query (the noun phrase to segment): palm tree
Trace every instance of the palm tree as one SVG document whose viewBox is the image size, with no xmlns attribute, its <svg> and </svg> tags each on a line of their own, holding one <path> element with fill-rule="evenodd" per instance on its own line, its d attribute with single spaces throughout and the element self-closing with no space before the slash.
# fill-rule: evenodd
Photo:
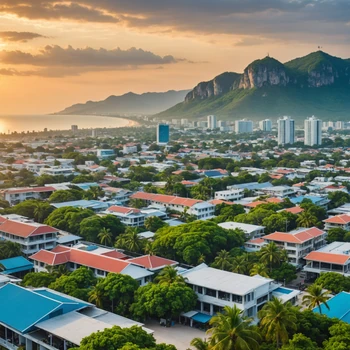
<svg viewBox="0 0 350 350">
<path fill-rule="evenodd" d="M 249 263 L 247 260 L 245 255 L 241 255 L 232 259 L 232 272 L 234 272 L 240 274 L 247 274 L 249 269 Z"/>
<path fill-rule="evenodd" d="M 46 266 L 46 269 L 48 272 L 49 273 L 56 276 L 57 279 L 63 275 L 67 275 L 69 272 L 66 264 L 60 264 L 62 265 L 50 266 L 51 265 Z"/>
<path fill-rule="evenodd" d="M 319 312 L 321 315 L 322 313 L 321 305 L 324 304 L 325 307 L 329 310 L 330 310 L 330 308 L 327 302 L 327 301 L 331 296 L 329 291 L 327 290 L 323 290 L 322 286 L 320 285 L 314 284 L 309 286 L 306 290 L 307 294 L 304 295 L 302 299 L 303 301 L 302 303 L 308 307 L 308 309 L 313 309 L 318 306 Z"/>
<path fill-rule="evenodd" d="M 203 339 L 196 337 L 198 338 L 194 338 L 191 342 L 190 345 L 196 349 L 197 350 L 207 350 L 211 349 L 209 342 L 207 342 L 205 338 L 203 341 Z"/>
<path fill-rule="evenodd" d="M 284 304 L 280 299 L 273 297 L 271 301 L 267 302 L 263 307 L 258 313 L 258 317 L 260 318 L 260 325 L 263 331 L 265 332 L 267 340 L 274 341 L 276 342 L 277 348 L 279 348 L 281 344 L 285 344 L 288 340 L 289 335 L 288 330 L 296 330 L 296 320 L 297 322 L 296 314 L 290 301 Z"/>
<path fill-rule="evenodd" d="M 185 284 L 187 279 L 182 276 L 178 274 L 177 270 L 172 266 L 166 266 L 158 275 L 155 279 L 155 283 L 156 282 L 160 284 L 170 284 L 174 283 Z"/>
<path fill-rule="evenodd" d="M 272 271 L 272 266 L 280 263 L 281 255 L 281 251 L 279 247 L 273 242 L 272 242 L 261 248 L 260 253 L 260 262 L 269 266 L 270 272 Z"/>
<path fill-rule="evenodd" d="M 90 292 L 88 301 L 95 304 L 96 306 L 97 307 L 102 308 L 103 304 L 103 293 L 101 289 L 96 286 L 94 286 L 92 290 Z"/>
<path fill-rule="evenodd" d="M 247 318 L 242 316 L 242 311 L 236 305 L 232 308 L 225 305 L 223 312 L 215 315 L 209 322 L 212 327 L 207 332 L 210 336 L 210 349 L 215 350 L 252 350 L 259 349 L 259 343 L 261 340 L 260 334 L 251 326 L 252 318 Z"/>
<path fill-rule="evenodd" d="M 257 263 L 253 265 L 250 271 L 250 276 L 259 275 L 263 277 L 269 278 L 267 270 L 266 265 L 265 265 L 261 263 Z"/>
<path fill-rule="evenodd" d="M 21 245 L 17 243 L 10 241 L 5 241 L 4 246 L 4 251 L 3 249 L 2 255 L 4 255 L 4 258 L 10 258 L 23 255 L 22 254 Z"/>
<path fill-rule="evenodd" d="M 34 211 L 33 212 L 34 216 L 34 220 L 40 223 L 41 223 L 44 221 L 45 215 L 47 212 L 49 208 L 49 205 L 45 202 L 37 202 L 35 205 Z"/>
<path fill-rule="evenodd" d="M 303 212 L 299 214 L 296 223 L 301 227 L 310 228 L 308 227 L 316 226 L 318 222 L 318 221 L 317 217 L 316 217 L 309 212 L 311 211 L 303 211 Z"/>
<path fill-rule="evenodd" d="M 128 227 L 125 232 L 124 234 L 120 235 L 117 241 L 116 240 L 116 245 L 117 247 L 125 249 L 131 252 L 135 252 L 139 253 L 143 250 L 145 245 L 145 241 L 139 236 L 137 228 L 132 227 Z"/>
<path fill-rule="evenodd" d="M 112 244 L 113 239 L 111 231 L 107 228 L 103 228 L 100 233 L 99 233 L 97 237 L 99 238 L 101 244 L 109 246 L 113 245 Z"/>
<path fill-rule="evenodd" d="M 229 252 L 225 250 L 221 250 L 216 256 L 212 265 L 214 267 L 223 270 L 230 270 L 232 267 L 231 261 L 232 259 Z"/>
<path fill-rule="evenodd" d="M 99 186 L 91 186 L 89 189 L 85 194 L 88 199 L 98 200 L 99 198 L 104 196 L 104 192 L 102 188 Z"/>
</svg>

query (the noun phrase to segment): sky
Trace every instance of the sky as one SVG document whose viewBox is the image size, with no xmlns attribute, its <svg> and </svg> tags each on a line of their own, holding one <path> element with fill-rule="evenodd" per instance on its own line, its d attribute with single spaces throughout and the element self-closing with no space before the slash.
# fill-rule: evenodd
<svg viewBox="0 0 350 350">
<path fill-rule="evenodd" d="M 155 91 L 190 89 L 200 82 L 208 80 L 225 71 L 242 72 L 247 65 L 254 60 L 269 55 L 283 62 L 317 51 L 319 46 L 329 54 L 350 59 L 350 0 L 76 0 L 0 0 L 0 115 L 25 114 L 42 114 L 55 112 L 75 103 L 104 99 L 110 95 L 118 95 L 132 91 L 136 93 Z"/>
</svg>

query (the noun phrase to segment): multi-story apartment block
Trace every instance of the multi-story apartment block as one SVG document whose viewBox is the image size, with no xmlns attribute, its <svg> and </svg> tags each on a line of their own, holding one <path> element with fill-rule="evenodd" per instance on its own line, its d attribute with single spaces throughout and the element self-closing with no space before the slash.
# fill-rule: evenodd
<svg viewBox="0 0 350 350">
<path fill-rule="evenodd" d="M 278 143 L 279 145 L 292 144 L 295 142 L 295 125 L 294 120 L 289 117 L 285 116 L 285 117 L 278 119 L 277 123 L 278 125 Z"/>
<path fill-rule="evenodd" d="M 325 230 L 329 230 L 333 228 L 340 228 L 345 230 L 348 231 L 350 230 L 350 214 L 340 214 L 342 215 L 337 215 L 329 218 L 323 221 L 325 224 Z"/>
<path fill-rule="evenodd" d="M 45 186 L 43 187 L 35 187 L 15 188 L 11 188 L 5 189 L 0 191 L 1 198 L 7 201 L 12 205 L 17 204 L 25 200 L 32 199 L 42 199 L 47 198 L 55 191 L 54 187 Z"/>
<path fill-rule="evenodd" d="M 242 199 L 244 196 L 244 189 L 229 189 L 231 190 L 227 190 L 219 191 L 215 192 L 215 199 L 220 199 L 226 201 L 233 201 Z"/>
</svg>

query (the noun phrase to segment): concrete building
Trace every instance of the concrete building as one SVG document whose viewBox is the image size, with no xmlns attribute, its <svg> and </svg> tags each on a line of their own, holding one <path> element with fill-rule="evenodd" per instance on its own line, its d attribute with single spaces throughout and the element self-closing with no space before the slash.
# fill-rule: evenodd
<svg viewBox="0 0 350 350">
<path fill-rule="evenodd" d="M 294 120 L 289 117 L 285 116 L 282 118 L 278 119 L 277 123 L 278 127 L 278 143 L 279 145 L 292 144 L 295 142 L 295 125 Z"/>
<path fill-rule="evenodd" d="M 233 201 L 242 199 L 244 196 L 244 189 L 229 189 L 231 190 L 216 191 L 215 194 L 215 199 L 220 199 L 226 201 Z"/>
<path fill-rule="evenodd" d="M 208 129 L 213 130 L 217 128 L 217 119 L 215 115 L 210 115 L 208 116 L 207 117 Z"/>
<path fill-rule="evenodd" d="M 272 123 L 270 119 L 267 119 L 263 120 L 259 122 L 259 126 L 260 130 L 266 132 L 270 132 L 272 129 Z"/>
<path fill-rule="evenodd" d="M 242 120 L 235 121 L 235 131 L 237 134 L 244 133 L 252 133 L 253 131 L 253 121 L 244 119 Z"/>
<path fill-rule="evenodd" d="M 115 153 L 113 149 L 98 149 L 97 152 L 97 157 L 101 159 L 106 159 L 111 157 L 115 157 Z"/>
<path fill-rule="evenodd" d="M 78 125 L 71 125 L 71 131 L 74 132 L 78 131 Z"/>
<path fill-rule="evenodd" d="M 304 122 L 304 144 L 309 146 L 320 145 L 322 144 L 322 121 L 313 116 L 309 118 L 307 118 Z"/>
<path fill-rule="evenodd" d="M 110 207 L 103 213 L 108 214 L 110 214 L 118 217 L 123 224 L 127 226 L 135 227 L 144 226 L 145 216 L 141 211 L 141 210 L 133 208 L 120 206 L 115 206 L 115 205 Z"/>
<path fill-rule="evenodd" d="M 295 190 L 293 187 L 285 186 L 275 186 L 271 187 L 261 188 L 260 191 L 264 193 L 273 197 L 283 198 L 288 197 L 295 194 Z"/>
<path fill-rule="evenodd" d="M 5 189 L 0 191 L 0 197 L 4 200 L 9 201 L 10 205 L 14 205 L 29 199 L 44 199 L 49 197 L 55 190 L 55 188 L 48 186 L 44 186 L 42 187 L 35 187 L 17 188 L 13 188 Z"/>
<path fill-rule="evenodd" d="M 83 339 L 93 333 L 117 326 L 124 328 L 135 326 L 140 326 L 148 333 L 153 333 L 151 329 L 144 328 L 142 324 L 110 312 L 98 308 L 94 305 L 81 300 L 47 288 L 27 289 L 12 283 L 6 283 L 0 287 L 0 348 L 14 350 L 18 349 L 37 350 L 65 350 L 78 347 Z"/>
<path fill-rule="evenodd" d="M 239 229 L 243 231 L 246 235 L 246 237 L 252 239 L 260 237 L 264 235 L 264 231 L 265 227 L 256 225 L 248 224 L 237 222 L 225 222 L 223 223 L 218 224 L 218 225 L 225 229 L 230 230 Z"/>
<path fill-rule="evenodd" d="M 162 145 L 166 144 L 169 142 L 170 138 L 170 128 L 168 124 L 158 124 L 157 127 L 157 144 Z"/>
<path fill-rule="evenodd" d="M 343 214 L 334 216 L 322 221 L 325 223 L 325 230 L 329 230 L 333 228 L 340 228 L 346 231 L 350 231 L 350 213 L 348 214 Z"/>
<path fill-rule="evenodd" d="M 122 151 L 124 154 L 137 153 L 138 149 L 137 149 L 138 144 L 134 143 L 128 143 L 124 145 L 123 146 L 123 151 Z"/>
<path fill-rule="evenodd" d="M 244 316 L 255 317 L 264 304 L 277 294 L 282 294 L 285 290 L 285 296 L 283 301 L 294 301 L 299 292 L 284 288 L 281 288 L 281 284 L 276 283 L 271 279 L 265 278 L 257 275 L 252 277 L 208 267 L 206 264 L 202 264 L 181 274 L 185 277 L 187 283 L 191 286 L 198 296 L 196 311 L 202 313 L 204 321 L 209 321 L 212 315 L 222 311 L 224 306 L 228 306 L 232 307 L 235 305 L 243 311 Z M 188 314 L 189 318 L 193 317 Z"/>
</svg>

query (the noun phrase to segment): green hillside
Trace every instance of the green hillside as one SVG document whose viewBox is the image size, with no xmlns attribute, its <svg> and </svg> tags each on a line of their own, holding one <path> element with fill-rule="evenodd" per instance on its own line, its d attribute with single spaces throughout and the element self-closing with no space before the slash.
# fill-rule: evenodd
<svg viewBox="0 0 350 350">
<path fill-rule="evenodd" d="M 222 119 L 231 120 L 246 117 L 254 119 L 268 118 L 275 118 L 285 115 L 289 115 L 297 119 L 303 119 L 307 116 L 312 115 L 329 120 L 349 120 L 350 114 L 350 61 L 332 56 L 319 50 L 304 57 L 298 58 L 284 64 L 270 57 L 255 61 L 249 64 L 239 80 L 235 74 L 235 80 L 231 82 L 231 87 L 228 91 L 229 81 L 225 81 L 225 92 L 216 96 L 212 93 L 209 98 L 201 94 L 200 84 L 191 92 L 187 95 L 185 101 L 155 116 L 161 118 L 175 118 L 179 117 L 198 118 L 211 114 L 215 114 Z M 238 82 L 241 78 L 243 83 L 249 80 L 251 88 L 241 88 L 248 86 Z M 209 81 L 205 84 L 210 87 Z"/>
</svg>

